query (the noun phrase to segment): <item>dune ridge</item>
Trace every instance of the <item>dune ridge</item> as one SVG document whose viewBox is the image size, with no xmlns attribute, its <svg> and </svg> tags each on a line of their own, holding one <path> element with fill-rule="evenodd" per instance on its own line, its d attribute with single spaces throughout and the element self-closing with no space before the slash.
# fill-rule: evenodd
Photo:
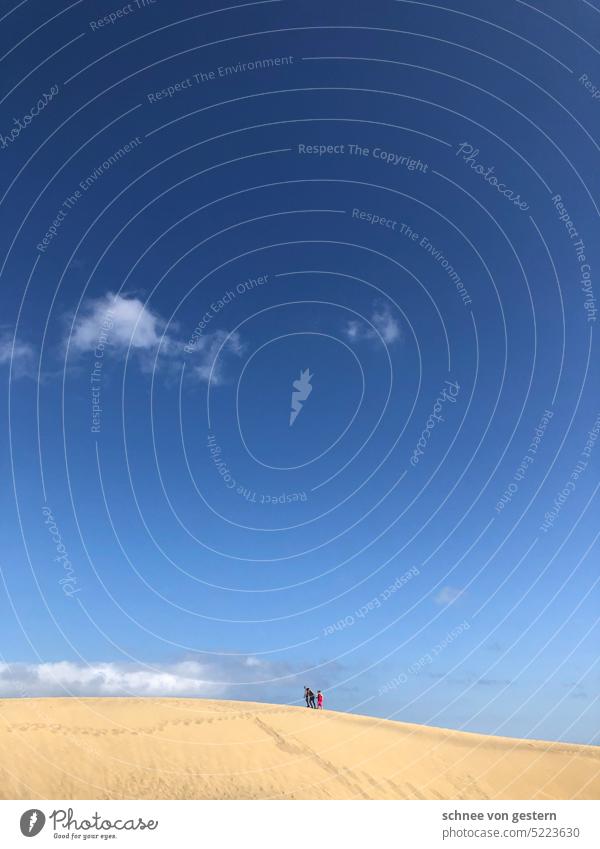
<svg viewBox="0 0 600 849">
<path fill-rule="evenodd" d="M 600 795 L 600 749 L 589 746 L 486 736 L 331 711 L 313 711 L 300 707 L 248 702 L 171 698 L 34 698 L 0 700 L 0 799 L 566 799 L 597 799 Z"/>
</svg>

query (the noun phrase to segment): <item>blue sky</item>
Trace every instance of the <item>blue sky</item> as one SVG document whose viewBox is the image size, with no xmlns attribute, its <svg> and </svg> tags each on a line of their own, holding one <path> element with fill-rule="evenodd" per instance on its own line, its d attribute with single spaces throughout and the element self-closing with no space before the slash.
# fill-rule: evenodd
<svg viewBox="0 0 600 849">
<path fill-rule="evenodd" d="M 0 369 L 2 383 L 0 695 L 193 695 L 299 703 L 304 683 L 324 690 L 330 708 L 488 733 L 597 743 L 599 368 L 596 323 L 597 134 L 600 14 L 589 3 L 546 0 L 542 9 L 516 0 L 482 11 L 476 2 L 289 3 L 193 4 L 28 3 L 4 13 L 0 38 L 3 72 L 0 117 L 2 231 Z"/>
</svg>

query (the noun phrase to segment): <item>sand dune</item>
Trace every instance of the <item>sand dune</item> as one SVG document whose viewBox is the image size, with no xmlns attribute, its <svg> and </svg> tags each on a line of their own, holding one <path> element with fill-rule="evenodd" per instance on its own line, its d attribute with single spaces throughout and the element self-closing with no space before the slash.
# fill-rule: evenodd
<svg viewBox="0 0 600 849">
<path fill-rule="evenodd" d="M 475 735 L 329 711 L 310 711 L 305 708 L 244 702 L 185 699 L 48 699 L 0 699 L 0 798 L 99 799 L 121 798 L 320 799 L 493 799 L 514 798 L 543 799 L 598 798 L 600 793 L 600 750 L 592 747 Z"/>
</svg>

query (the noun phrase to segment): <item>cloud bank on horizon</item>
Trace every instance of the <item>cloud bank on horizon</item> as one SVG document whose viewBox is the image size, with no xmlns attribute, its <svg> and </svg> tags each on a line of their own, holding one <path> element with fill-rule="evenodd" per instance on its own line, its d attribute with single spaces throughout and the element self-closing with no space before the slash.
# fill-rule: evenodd
<svg viewBox="0 0 600 849">
<path fill-rule="evenodd" d="M 186 659 L 177 662 L 154 665 L 137 662 L 76 662 L 68 661 L 33 663 L 0 663 L 0 698 L 77 696 L 82 697 L 133 696 L 146 697 L 170 696 L 216 698 L 220 697 L 262 699 L 263 691 L 258 686 L 271 684 L 274 690 L 282 680 L 287 687 L 301 675 L 285 664 L 269 661 L 253 656 L 231 657 L 202 661 Z"/>
</svg>

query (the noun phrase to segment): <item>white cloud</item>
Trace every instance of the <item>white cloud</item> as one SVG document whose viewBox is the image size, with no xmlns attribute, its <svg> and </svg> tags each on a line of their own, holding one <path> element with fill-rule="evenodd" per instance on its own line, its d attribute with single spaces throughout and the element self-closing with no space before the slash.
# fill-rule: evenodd
<svg viewBox="0 0 600 849">
<path fill-rule="evenodd" d="M 0 330 L 0 365 L 11 365 L 13 377 L 33 376 L 34 371 L 35 350 L 31 344 L 13 338 L 13 332 L 7 328 Z"/>
<path fill-rule="evenodd" d="M 463 595 L 464 590 L 449 586 L 444 586 L 434 598 L 435 603 L 439 605 L 447 605 L 456 601 L 459 597 Z"/>
<path fill-rule="evenodd" d="M 224 329 L 205 334 L 196 339 L 192 350 L 173 334 L 179 327 L 171 325 L 171 333 L 166 333 L 166 321 L 138 298 L 130 295 L 120 295 L 108 292 L 104 297 L 85 301 L 80 314 L 76 318 L 70 338 L 70 345 L 75 353 L 93 352 L 100 348 L 103 355 L 107 353 L 122 354 L 129 349 L 136 355 L 143 370 L 150 371 L 157 367 L 171 374 L 179 374 L 184 358 L 189 359 L 189 374 L 198 381 L 218 385 L 225 382 L 224 360 L 231 355 L 240 356 L 243 349 L 240 335 L 236 333 L 228 334 Z M 157 350 L 161 355 L 156 358 Z"/>
<path fill-rule="evenodd" d="M 355 320 L 347 322 L 345 329 L 345 333 L 350 341 L 355 341 L 361 337 L 361 324 Z"/>
<path fill-rule="evenodd" d="M 143 696 L 161 695 L 170 696 L 182 695 L 199 696 L 221 695 L 225 688 L 209 681 L 208 668 L 197 662 L 187 662 L 151 669 L 147 669 L 133 664 L 93 663 L 87 665 L 63 661 L 54 663 L 28 664 L 0 664 L 0 697 L 77 695 L 113 696 L 133 694 Z"/>
<path fill-rule="evenodd" d="M 134 349 L 148 350 L 157 348 L 166 323 L 137 297 L 117 295 L 109 292 L 101 298 L 87 301 L 84 305 L 81 313 L 76 319 L 70 341 L 71 346 L 77 351 L 92 351 L 99 345 L 114 349 L 125 349 L 129 346 Z"/>
<path fill-rule="evenodd" d="M 399 321 L 395 318 L 388 304 L 383 302 L 376 302 L 373 306 L 373 310 L 369 319 L 375 330 L 364 322 L 353 320 L 347 322 L 344 329 L 345 335 L 352 342 L 364 339 L 380 341 L 381 338 L 387 346 L 401 339 L 401 329 Z"/>
<path fill-rule="evenodd" d="M 213 385 L 222 384 L 225 380 L 223 364 L 225 355 L 230 354 L 240 356 L 243 350 L 240 337 L 236 332 L 229 334 L 224 331 L 216 331 L 216 332 L 202 336 L 195 342 L 191 357 L 192 367 L 192 374 L 199 380 L 203 382 L 211 381 Z"/>
<path fill-rule="evenodd" d="M 371 321 L 375 326 L 381 335 L 386 344 L 391 344 L 399 339 L 401 334 L 399 323 L 392 313 L 387 304 L 382 304 L 376 308 L 371 317 Z"/>
<path fill-rule="evenodd" d="M 224 698 L 275 701 L 289 700 L 291 693 L 301 701 L 305 672 L 284 662 L 248 655 L 225 655 L 199 659 L 193 657 L 170 663 L 154 664 L 107 662 L 80 662 L 64 661 L 32 664 L 0 662 L 0 698 L 68 696 L 90 697 L 117 696 L 146 696 Z M 321 688 L 329 687 L 340 672 L 335 662 L 321 665 L 316 677 Z"/>
</svg>

